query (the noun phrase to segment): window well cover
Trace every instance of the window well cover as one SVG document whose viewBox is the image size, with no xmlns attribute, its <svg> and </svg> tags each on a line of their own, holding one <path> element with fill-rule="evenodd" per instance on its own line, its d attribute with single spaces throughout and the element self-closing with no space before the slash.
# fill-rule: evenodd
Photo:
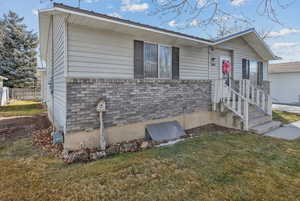
<svg viewBox="0 0 300 201">
<path fill-rule="evenodd" d="M 146 126 L 147 137 L 155 141 L 170 140 L 177 138 L 178 138 L 185 135 L 184 129 L 181 126 L 177 121 L 170 121 L 172 122 L 167 122 L 154 124 L 150 124 Z"/>
</svg>

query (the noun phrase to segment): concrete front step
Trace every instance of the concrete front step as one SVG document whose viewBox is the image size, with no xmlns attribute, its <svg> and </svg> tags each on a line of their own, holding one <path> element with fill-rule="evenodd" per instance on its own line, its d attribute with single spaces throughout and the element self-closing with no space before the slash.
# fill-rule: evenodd
<svg viewBox="0 0 300 201">
<path fill-rule="evenodd" d="M 265 116 L 266 115 L 262 112 L 258 111 L 253 111 L 249 112 L 249 119 L 252 119 Z"/>
<path fill-rule="evenodd" d="M 271 121 L 272 121 L 272 117 L 271 116 L 263 115 L 265 116 L 261 116 L 254 118 L 250 118 L 249 121 L 249 128 L 250 128 L 260 125 L 267 123 Z"/>
<path fill-rule="evenodd" d="M 259 134 L 261 135 L 278 128 L 281 126 L 281 122 L 277 121 L 272 121 L 268 122 L 264 124 L 263 124 L 250 128 L 250 131 L 255 132 L 253 133 Z"/>
</svg>

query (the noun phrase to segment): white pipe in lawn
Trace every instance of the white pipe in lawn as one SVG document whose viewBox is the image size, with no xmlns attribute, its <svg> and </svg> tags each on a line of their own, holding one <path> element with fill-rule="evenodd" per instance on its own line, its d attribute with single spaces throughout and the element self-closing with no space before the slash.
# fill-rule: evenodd
<svg viewBox="0 0 300 201">
<path fill-rule="evenodd" d="M 104 133 L 103 117 L 103 112 L 101 111 L 99 112 L 100 128 L 100 146 L 101 150 L 105 150 L 106 148 L 106 143 Z"/>
</svg>

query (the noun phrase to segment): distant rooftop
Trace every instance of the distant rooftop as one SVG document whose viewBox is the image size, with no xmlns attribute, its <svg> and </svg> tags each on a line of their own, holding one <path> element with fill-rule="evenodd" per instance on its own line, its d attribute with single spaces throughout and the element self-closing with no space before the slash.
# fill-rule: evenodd
<svg viewBox="0 0 300 201">
<path fill-rule="evenodd" d="M 284 63 L 270 64 L 269 67 L 269 72 L 272 73 L 290 72 L 300 72 L 300 61 L 296 62 L 288 62 Z"/>
</svg>

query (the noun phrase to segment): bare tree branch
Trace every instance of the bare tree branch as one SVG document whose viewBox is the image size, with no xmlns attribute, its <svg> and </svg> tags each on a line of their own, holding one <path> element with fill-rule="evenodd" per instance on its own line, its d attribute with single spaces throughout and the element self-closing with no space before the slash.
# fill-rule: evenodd
<svg viewBox="0 0 300 201">
<path fill-rule="evenodd" d="M 224 5 L 229 3 L 234 4 L 236 0 L 227 0 L 229 1 L 221 0 L 152 0 L 155 9 L 149 14 L 156 15 L 166 16 L 171 20 L 178 20 L 178 24 L 177 28 L 181 29 L 192 26 L 196 26 L 204 29 L 208 26 L 213 26 L 217 28 L 217 36 L 220 37 L 242 29 L 251 27 L 255 22 L 257 15 L 252 14 L 250 17 L 241 12 L 237 13 L 238 9 L 233 8 L 236 4 L 231 7 L 225 6 Z M 257 3 L 257 14 L 261 16 L 264 16 L 271 21 L 277 24 L 284 25 L 278 16 L 278 11 L 281 10 L 286 9 L 293 4 L 297 0 L 259 0 Z M 262 31 L 263 37 L 266 38 L 269 31 Z"/>
</svg>

